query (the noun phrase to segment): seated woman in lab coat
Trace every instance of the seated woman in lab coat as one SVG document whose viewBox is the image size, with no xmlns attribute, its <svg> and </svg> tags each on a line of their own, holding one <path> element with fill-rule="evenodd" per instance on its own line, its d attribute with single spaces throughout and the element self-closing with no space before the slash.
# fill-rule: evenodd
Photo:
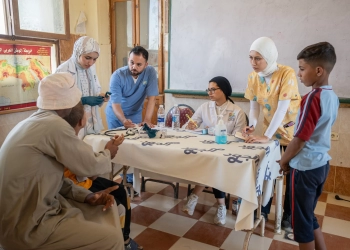
<svg viewBox="0 0 350 250">
<path fill-rule="evenodd" d="M 190 121 L 183 126 L 184 128 L 192 130 L 196 129 L 198 127 L 207 127 L 211 128 L 215 126 L 218 120 L 218 116 L 222 115 L 226 126 L 228 135 L 234 134 L 237 131 L 241 131 L 246 125 L 246 116 L 243 110 L 238 106 L 229 98 L 232 92 L 232 89 L 229 81 L 225 77 L 217 76 L 210 80 L 207 92 L 211 101 L 202 104 L 196 111 L 192 117 L 193 122 Z M 217 189 L 213 188 L 214 195 L 218 203 L 218 207 L 214 219 L 214 223 L 220 225 L 224 225 L 226 221 L 225 193 Z M 188 214 L 193 215 L 198 199 L 199 194 L 206 188 L 203 186 L 196 185 L 187 202 L 184 206 L 182 210 Z"/>
</svg>

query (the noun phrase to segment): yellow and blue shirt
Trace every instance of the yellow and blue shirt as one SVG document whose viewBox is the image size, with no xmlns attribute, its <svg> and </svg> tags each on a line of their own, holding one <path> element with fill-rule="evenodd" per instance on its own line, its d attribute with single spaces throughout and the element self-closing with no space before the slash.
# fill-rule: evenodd
<svg viewBox="0 0 350 250">
<path fill-rule="evenodd" d="M 278 139 L 281 145 L 288 145 L 293 137 L 293 127 L 284 128 L 283 125 L 284 125 L 291 121 L 296 121 L 296 117 L 300 106 L 300 101 L 301 99 L 298 88 L 298 84 L 294 70 L 291 67 L 278 64 L 278 68 L 271 76 L 269 84 L 267 84 L 264 77 L 261 77 L 255 72 L 250 73 L 248 77 L 248 85 L 245 94 L 245 98 L 259 103 L 263 107 L 264 123 L 264 132 L 266 131 L 278 107 L 278 101 L 290 100 L 289 107 L 282 123 L 278 128 L 274 135 L 271 139 Z"/>
</svg>

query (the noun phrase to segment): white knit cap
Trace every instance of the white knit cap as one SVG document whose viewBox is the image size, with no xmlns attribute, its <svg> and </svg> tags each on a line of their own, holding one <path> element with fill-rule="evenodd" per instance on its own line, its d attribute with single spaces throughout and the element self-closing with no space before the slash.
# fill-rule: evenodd
<svg viewBox="0 0 350 250">
<path fill-rule="evenodd" d="M 273 40 L 267 37 L 260 37 L 253 42 L 250 48 L 250 51 L 254 50 L 261 54 L 261 55 L 265 60 L 267 62 L 267 66 L 263 71 L 258 73 L 261 76 L 267 76 L 271 74 L 276 70 L 277 70 L 277 65 L 278 53 L 277 49 Z"/>
<path fill-rule="evenodd" d="M 75 85 L 75 80 L 71 73 L 64 72 L 60 72 L 48 76 L 41 80 L 39 84 L 38 91 L 39 95 L 37 99 L 37 107 L 42 109 L 51 110 L 55 110 L 68 109 L 76 106 L 81 99 L 83 93 Z"/>
</svg>

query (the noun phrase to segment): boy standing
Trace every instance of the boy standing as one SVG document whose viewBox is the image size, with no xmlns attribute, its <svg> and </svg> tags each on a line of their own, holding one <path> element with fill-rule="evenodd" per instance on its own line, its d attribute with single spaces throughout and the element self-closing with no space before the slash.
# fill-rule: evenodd
<svg viewBox="0 0 350 250">
<path fill-rule="evenodd" d="M 330 146 L 330 140 L 331 128 L 336 119 L 339 105 L 339 100 L 328 83 L 329 75 L 333 68 L 336 62 L 336 55 L 333 46 L 327 42 L 321 42 L 307 47 L 300 52 L 297 57 L 299 61 L 299 70 L 298 75 L 301 81 L 306 86 L 311 86 L 312 90 L 302 98 L 301 105 L 297 119 L 294 137 L 288 146 L 279 163 L 281 168 L 280 172 L 286 173 L 291 172 L 290 176 L 292 211 L 292 226 L 294 230 L 294 238 L 299 244 L 299 249 L 303 250 L 314 249 L 318 250 L 326 248 L 323 235 L 314 214 L 314 210 L 318 199 L 321 193 L 329 171 L 329 161 L 331 158 L 328 153 Z"/>
</svg>

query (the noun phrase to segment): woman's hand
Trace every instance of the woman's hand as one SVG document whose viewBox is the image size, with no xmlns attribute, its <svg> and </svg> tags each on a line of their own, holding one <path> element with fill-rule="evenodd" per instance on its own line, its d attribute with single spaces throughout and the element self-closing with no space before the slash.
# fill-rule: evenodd
<svg viewBox="0 0 350 250">
<path fill-rule="evenodd" d="M 255 130 L 254 126 L 250 126 L 249 128 L 249 126 L 245 126 L 242 131 L 242 135 L 247 135 L 252 134 Z"/>
<path fill-rule="evenodd" d="M 248 143 L 264 143 L 269 141 L 270 139 L 266 136 L 249 135 L 248 135 L 246 138 L 245 142 Z"/>
<path fill-rule="evenodd" d="M 106 96 L 106 93 L 100 93 L 99 96 L 102 96 L 104 100 L 104 102 L 108 102 L 110 98 L 110 95 L 107 94 Z M 106 92 L 109 93 L 111 92 Z"/>
<path fill-rule="evenodd" d="M 186 128 L 190 130 L 194 130 L 198 128 L 197 124 L 195 122 L 189 121 L 186 127 Z"/>
<path fill-rule="evenodd" d="M 85 96 L 87 97 L 83 97 L 82 96 L 81 101 L 83 105 L 95 106 L 100 105 L 104 102 L 104 98 L 101 96 Z"/>
</svg>

